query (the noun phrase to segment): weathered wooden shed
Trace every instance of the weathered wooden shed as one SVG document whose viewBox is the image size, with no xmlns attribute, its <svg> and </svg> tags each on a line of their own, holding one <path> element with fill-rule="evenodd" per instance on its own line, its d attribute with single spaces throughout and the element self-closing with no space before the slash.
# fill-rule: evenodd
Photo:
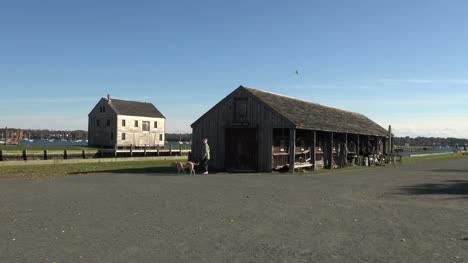
<svg viewBox="0 0 468 263">
<path fill-rule="evenodd" d="M 299 167 L 310 167 L 314 169 L 339 167 L 360 162 L 372 154 L 384 153 L 388 152 L 387 131 L 364 115 L 316 103 L 252 88 L 240 86 L 193 123 L 192 159 L 197 160 L 201 159 L 201 140 L 207 137 L 211 150 L 210 166 L 217 169 L 232 171 L 271 171 L 276 168 L 287 167 L 292 171 Z"/>
</svg>

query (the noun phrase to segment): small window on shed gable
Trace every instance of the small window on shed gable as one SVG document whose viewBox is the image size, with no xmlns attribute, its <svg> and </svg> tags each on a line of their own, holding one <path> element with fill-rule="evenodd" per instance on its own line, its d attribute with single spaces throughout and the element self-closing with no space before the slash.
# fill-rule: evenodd
<svg viewBox="0 0 468 263">
<path fill-rule="evenodd" d="M 110 121 L 111 120 L 107 119 L 107 123 L 106 124 L 108 128 L 110 125 Z"/>
<path fill-rule="evenodd" d="M 236 98 L 234 101 L 234 120 L 237 121 L 247 121 L 248 109 L 248 102 L 247 98 Z"/>
<path fill-rule="evenodd" d="M 121 135 L 121 140 L 126 140 L 126 135 L 127 134 L 123 133 Z"/>
<path fill-rule="evenodd" d="M 163 139 L 163 135 L 161 133 L 159 136 L 159 140 L 162 141 Z"/>
<path fill-rule="evenodd" d="M 96 123 L 98 128 L 100 125 L 100 120 L 96 120 L 98 121 Z"/>
<path fill-rule="evenodd" d="M 154 128 L 158 128 L 158 125 L 156 120 L 154 123 Z"/>
<path fill-rule="evenodd" d="M 126 125 L 126 120 L 122 120 L 122 127 L 125 127 Z"/>
<path fill-rule="evenodd" d="M 135 120 L 134 127 L 138 127 L 138 120 Z"/>
</svg>

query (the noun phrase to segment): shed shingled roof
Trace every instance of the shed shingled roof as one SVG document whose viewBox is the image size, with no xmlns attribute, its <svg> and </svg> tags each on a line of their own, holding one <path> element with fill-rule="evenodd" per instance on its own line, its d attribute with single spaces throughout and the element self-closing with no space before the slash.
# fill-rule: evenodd
<svg viewBox="0 0 468 263">
<path fill-rule="evenodd" d="M 118 115 L 140 116 L 145 117 L 161 118 L 165 118 L 163 114 L 151 103 L 135 101 L 124 100 L 118 99 L 112 99 L 108 103 L 114 110 Z"/>
<path fill-rule="evenodd" d="M 327 131 L 344 133 L 368 135 L 383 136 L 388 136 L 388 131 L 367 117 L 359 113 L 352 112 L 320 104 L 270 92 L 243 86 L 239 86 L 246 90 L 261 101 L 296 125 L 297 128 L 309 129 L 321 131 Z"/>
</svg>

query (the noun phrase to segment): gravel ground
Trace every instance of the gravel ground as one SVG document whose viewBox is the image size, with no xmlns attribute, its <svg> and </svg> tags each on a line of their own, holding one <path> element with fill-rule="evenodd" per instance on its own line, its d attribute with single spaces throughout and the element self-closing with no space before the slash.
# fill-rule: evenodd
<svg viewBox="0 0 468 263">
<path fill-rule="evenodd" d="M 438 160 L 399 166 L 306 176 L 293 176 L 282 174 L 223 174 L 203 176 L 183 176 L 147 174 L 124 174 L 120 173 L 28 180 L 0 180 L 0 262 L 207 262 L 438 262 L 468 262 L 468 162 L 464 160 Z"/>
</svg>

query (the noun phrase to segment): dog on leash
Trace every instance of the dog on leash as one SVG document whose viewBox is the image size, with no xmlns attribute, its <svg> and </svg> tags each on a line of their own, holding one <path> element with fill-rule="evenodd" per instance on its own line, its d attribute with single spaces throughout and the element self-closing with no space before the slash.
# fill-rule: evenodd
<svg viewBox="0 0 468 263">
<path fill-rule="evenodd" d="M 177 168 L 178 176 L 182 170 L 185 176 L 185 169 L 189 169 L 190 173 L 190 175 L 195 175 L 195 166 L 199 165 L 199 163 L 196 163 L 188 161 L 186 162 L 175 162 L 171 163 Z"/>
</svg>

